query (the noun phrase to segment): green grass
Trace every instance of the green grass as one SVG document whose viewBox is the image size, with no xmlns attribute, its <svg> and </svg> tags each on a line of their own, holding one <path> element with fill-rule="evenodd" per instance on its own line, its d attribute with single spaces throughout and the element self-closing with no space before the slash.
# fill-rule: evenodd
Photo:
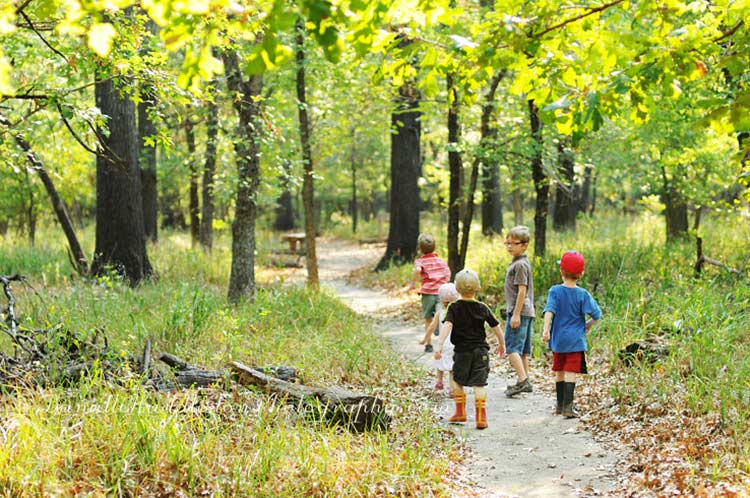
<svg viewBox="0 0 750 498">
<path fill-rule="evenodd" d="M 414 389 L 401 386 L 419 378 L 426 387 L 425 373 L 403 362 L 373 334 L 374 324 L 356 315 L 332 296 L 292 286 L 260 285 L 255 301 L 232 308 L 225 299 L 229 261 L 226 236 L 219 236 L 216 249 L 210 256 L 192 248 L 186 235 L 164 233 L 160 242 L 149 246 L 149 256 L 160 277 L 133 290 L 110 279 L 84 280 L 72 276 L 59 238 L 43 240 L 33 250 L 12 239 L 0 240 L 0 267 L 4 273 L 25 273 L 32 287 L 14 285 L 19 317 L 29 327 L 46 328 L 60 322 L 84 338 L 99 330 L 106 334 L 114 354 L 139 354 L 147 337 L 153 338 L 154 353 L 170 352 L 207 369 L 223 369 L 231 359 L 254 365 L 294 365 L 306 383 L 315 386 L 343 386 L 386 398 L 394 419 L 390 430 L 357 435 L 307 420 L 284 404 L 253 390 L 237 388 L 158 393 L 143 388 L 137 375 L 123 376 L 124 387 L 111 382 L 96 373 L 74 386 L 23 390 L 0 397 L 0 489 L 11 496 L 84 495 L 143 496 L 186 495 L 295 497 L 299 496 L 450 495 L 449 486 L 441 479 L 451 462 L 447 455 L 457 443 L 438 428 L 431 404 L 414 398 Z M 276 244 L 272 234 L 260 234 L 262 249 Z M 90 230 L 81 237 L 88 248 L 92 245 Z"/>
</svg>

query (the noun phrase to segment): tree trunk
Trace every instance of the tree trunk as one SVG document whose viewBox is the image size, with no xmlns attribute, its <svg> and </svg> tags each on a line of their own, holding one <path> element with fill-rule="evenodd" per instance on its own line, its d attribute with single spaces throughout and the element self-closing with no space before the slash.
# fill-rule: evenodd
<svg viewBox="0 0 750 498">
<path fill-rule="evenodd" d="M 138 137 L 135 119 L 135 106 L 128 96 L 120 93 L 111 79 L 101 76 L 95 86 L 96 103 L 102 115 L 107 117 L 108 131 L 98 130 L 100 146 L 97 156 L 97 198 L 95 255 L 92 267 L 93 274 L 103 274 L 112 268 L 134 285 L 153 273 L 146 251 L 141 184 L 141 174 L 138 162 Z"/>
<path fill-rule="evenodd" d="M 666 207 L 665 212 L 666 221 L 667 241 L 672 241 L 683 238 L 687 235 L 688 225 L 688 208 L 687 204 L 680 194 L 674 190 L 673 186 L 669 186 L 662 199 Z"/>
<path fill-rule="evenodd" d="M 303 207 L 305 219 L 306 253 L 307 285 L 314 288 L 319 288 L 318 264 L 317 260 L 315 239 L 316 235 L 316 227 L 314 209 L 315 205 L 314 188 L 314 166 L 311 149 L 310 138 L 311 133 L 307 109 L 305 71 L 304 26 L 302 19 L 298 19 L 296 26 L 296 62 L 297 66 L 296 79 L 296 87 L 298 106 L 299 127 L 304 171 L 303 184 Z"/>
<path fill-rule="evenodd" d="M 24 170 L 26 188 L 28 196 L 28 202 L 26 206 L 26 212 L 28 227 L 28 233 L 27 233 L 30 245 L 33 247 L 35 243 L 36 224 L 37 218 L 35 197 L 31 180 L 28 170 Z"/>
<path fill-rule="evenodd" d="M 468 245 L 474 210 L 474 199 L 479 176 L 480 163 L 486 167 L 491 163 L 497 172 L 497 163 L 494 159 L 488 160 L 489 156 L 494 158 L 494 154 L 490 155 L 489 150 L 493 148 L 494 142 L 497 134 L 495 128 L 490 126 L 491 119 L 494 108 L 494 95 L 500 80 L 505 76 L 502 71 L 495 74 L 490 83 L 490 87 L 485 94 L 485 103 L 482 108 L 482 114 L 480 124 L 480 150 L 475 157 L 472 164 L 470 182 L 466 197 L 465 209 L 464 213 L 460 251 L 460 269 L 464 268 L 468 250 Z M 499 229 L 496 233 L 502 233 L 502 208 L 489 214 L 492 218 L 499 213 Z M 498 194 L 496 201 L 499 201 L 499 179 L 498 183 L 490 188 L 490 195 Z M 493 228 L 497 228 L 497 219 L 493 219 Z M 483 229 L 484 227 L 484 216 L 483 218 Z"/>
<path fill-rule="evenodd" d="M 218 98 L 214 94 L 214 99 L 210 100 L 207 105 L 207 131 L 205 157 L 202 182 L 202 213 L 200 225 L 199 236 L 200 244 L 204 249 L 209 251 L 212 249 L 213 233 L 214 205 L 214 178 L 216 166 L 218 130 L 218 115 L 219 109 L 215 99 Z"/>
<path fill-rule="evenodd" d="M 194 124 L 191 116 L 188 116 L 185 123 L 185 129 L 188 152 L 187 162 L 189 173 L 189 215 L 190 221 L 191 243 L 192 247 L 196 247 L 199 243 L 200 231 L 200 220 L 199 216 L 200 212 L 199 199 L 198 190 L 199 192 L 199 174 L 196 162 L 196 153 Z M 192 109 L 188 109 L 188 113 L 192 114 Z"/>
<path fill-rule="evenodd" d="M 357 231 L 358 213 L 357 181 L 356 147 L 356 129 L 352 127 L 351 153 L 350 157 L 352 188 L 351 208 L 352 224 L 352 231 L 355 235 Z"/>
<path fill-rule="evenodd" d="M 535 214 L 534 219 L 535 225 L 534 240 L 535 256 L 543 256 L 546 251 L 546 227 L 548 211 L 549 193 L 549 181 L 543 170 L 543 149 L 542 126 L 539 114 L 539 110 L 532 99 L 528 101 L 530 121 L 530 125 L 533 143 L 532 174 L 536 195 Z"/>
<path fill-rule="evenodd" d="M 459 246 L 459 222 L 461 210 L 462 168 L 462 159 L 458 149 L 460 137 L 459 108 L 458 96 L 451 74 L 446 77 L 449 105 L 447 125 L 448 129 L 448 157 L 450 178 L 449 183 L 448 228 L 447 234 L 448 262 L 452 276 L 463 268 Z"/>
<path fill-rule="evenodd" d="M 666 231 L 666 235 L 667 243 L 686 236 L 688 228 L 688 208 L 687 203 L 675 185 L 673 181 L 669 179 L 663 166 L 661 170 L 662 176 L 662 187 L 661 200 L 665 205 Z"/>
<path fill-rule="evenodd" d="M 555 189 L 555 201 L 553 213 L 553 227 L 557 230 L 568 230 L 576 228 L 577 203 L 576 201 L 574 177 L 574 152 L 569 148 L 569 139 L 561 137 L 557 146 L 558 151 L 559 169 L 562 178 Z"/>
<path fill-rule="evenodd" d="M 584 169 L 584 173 L 583 184 L 580 190 L 580 195 L 578 199 L 578 211 L 589 215 L 593 204 L 592 187 L 593 189 L 593 177 L 594 175 L 592 166 L 588 165 Z"/>
<path fill-rule="evenodd" d="M 41 162 L 31 148 L 30 144 L 21 135 L 17 134 L 13 136 L 16 142 L 26 154 L 27 158 L 42 181 L 52 204 L 53 209 L 64 232 L 68 242 L 72 264 L 79 275 L 86 275 L 88 271 L 88 263 L 76 235 L 74 227 L 66 208 L 51 178 Z M 0 116 L 0 123 L 9 127 L 10 123 L 2 116 Z"/>
<path fill-rule="evenodd" d="M 419 110 L 420 96 L 414 82 L 407 82 L 399 88 L 399 93 L 395 108 L 391 115 L 390 198 L 389 230 L 386 251 L 376 267 L 377 271 L 384 270 L 392 263 L 412 262 L 416 256 L 419 226 L 420 191 L 418 183 L 421 167 L 421 114 Z"/>
<path fill-rule="evenodd" d="M 276 214 L 274 226 L 276 230 L 285 231 L 292 230 L 295 226 L 295 213 L 293 203 L 293 196 L 290 187 L 291 164 L 286 160 L 283 165 L 283 171 L 280 178 L 281 194 L 276 201 Z"/>
<path fill-rule="evenodd" d="M 146 138 L 155 136 L 157 132 L 156 127 L 150 115 L 155 106 L 155 99 L 153 89 L 149 88 L 144 91 L 144 100 L 138 104 L 138 125 L 141 177 L 141 184 L 144 225 L 144 232 L 147 239 L 156 242 L 158 238 L 158 221 L 157 217 L 158 207 L 156 166 L 156 149 L 154 145 L 146 143 Z"/>
<path fill-rule="evenodd" d="M 254 256 L 256 243 L 255 230 L 257 215 L 257 191 L 260 180 L 260 128 L 257 122 L 259 118 L 261 106 L 260 99 L 262 88 L 262 77 L 258 75 L 250 76 L 247 81 L 243 81 L 239 65 L 239 58 L 236 51 L 227 51 L 223 55 L 228 87 L 239 118 L 239 127 L 234 144 L 238 167 L 238 181 L 235 217 L 232 226 L 232 258 L 228 298 L 233 303 L 237 303 L 243 298 L 253 298 L 255 291 Z"/>
<path fill-rule="evenodd" d="M 523 225 L 523 198 L 522 194 L 521 189 L 516 187 L 511 193 L 514 217 L 514 226 Z"/>
</svg>

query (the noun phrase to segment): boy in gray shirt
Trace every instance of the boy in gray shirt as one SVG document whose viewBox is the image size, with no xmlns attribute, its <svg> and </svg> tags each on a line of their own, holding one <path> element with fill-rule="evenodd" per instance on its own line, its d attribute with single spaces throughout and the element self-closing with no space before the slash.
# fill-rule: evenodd
<svg viewBox="0 0 750 498">
<path fill-rule="evenodd" d="M 535 314 L 532 269 L 526 253 L 530 238 L 529 228 L 522 226 L 516 226 L 509 231 L 504 242 L 507 251 L 513 258 L 507 270 L 504 286 L 507 310 L 507 318 L 504 336 L 508 358 L 517 375 L 517 384 L 506 387 L 506 396 L 511 397 L 523 392 L 532 392 L 533 388 L 529 379 L 529 357 L 531 353 L 531 339 Z"/>
</svg>

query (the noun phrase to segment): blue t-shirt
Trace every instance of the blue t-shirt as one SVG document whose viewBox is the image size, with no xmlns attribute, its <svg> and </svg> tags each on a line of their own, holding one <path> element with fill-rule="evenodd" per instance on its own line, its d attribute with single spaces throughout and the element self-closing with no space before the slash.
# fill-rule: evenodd
<svg viewBox="0 0 750 498">
<path fill-rule="evenodd" d="M 544 311 L 548 311 L 554 314 L 549 345 L 553 352 L 560 353 L 587 351 L 586 332 L 585 326 L 587 314 L 596 320 L 600 319 L 602 312 L 594 299 L 586 290 L 579 287 L 566 287 L 562 285 L 556 285 L 549 289 L 546 305 Z"/>
</svg>

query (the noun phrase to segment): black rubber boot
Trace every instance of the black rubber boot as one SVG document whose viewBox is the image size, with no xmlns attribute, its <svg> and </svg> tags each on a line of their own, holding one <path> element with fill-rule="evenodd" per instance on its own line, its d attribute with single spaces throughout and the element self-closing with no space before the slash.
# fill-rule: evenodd
<svg viewBox="0 0 750 498">
<path fill-rule="evenodd" d="M 562 413 L 563 405 L 564 393 L 564 389 L 565 381 L 556 381 L 556 402 L 555 415 L 559 415 Z"/>
<path fill-rule="evenodd" d="M 562 415 L 566 418 L 577 418 L 579 415 L 574 406 L 573 400 L 574 400 L 575 382 L 564 382 L 564 391 L 562 411 Z"/>
</svg>

